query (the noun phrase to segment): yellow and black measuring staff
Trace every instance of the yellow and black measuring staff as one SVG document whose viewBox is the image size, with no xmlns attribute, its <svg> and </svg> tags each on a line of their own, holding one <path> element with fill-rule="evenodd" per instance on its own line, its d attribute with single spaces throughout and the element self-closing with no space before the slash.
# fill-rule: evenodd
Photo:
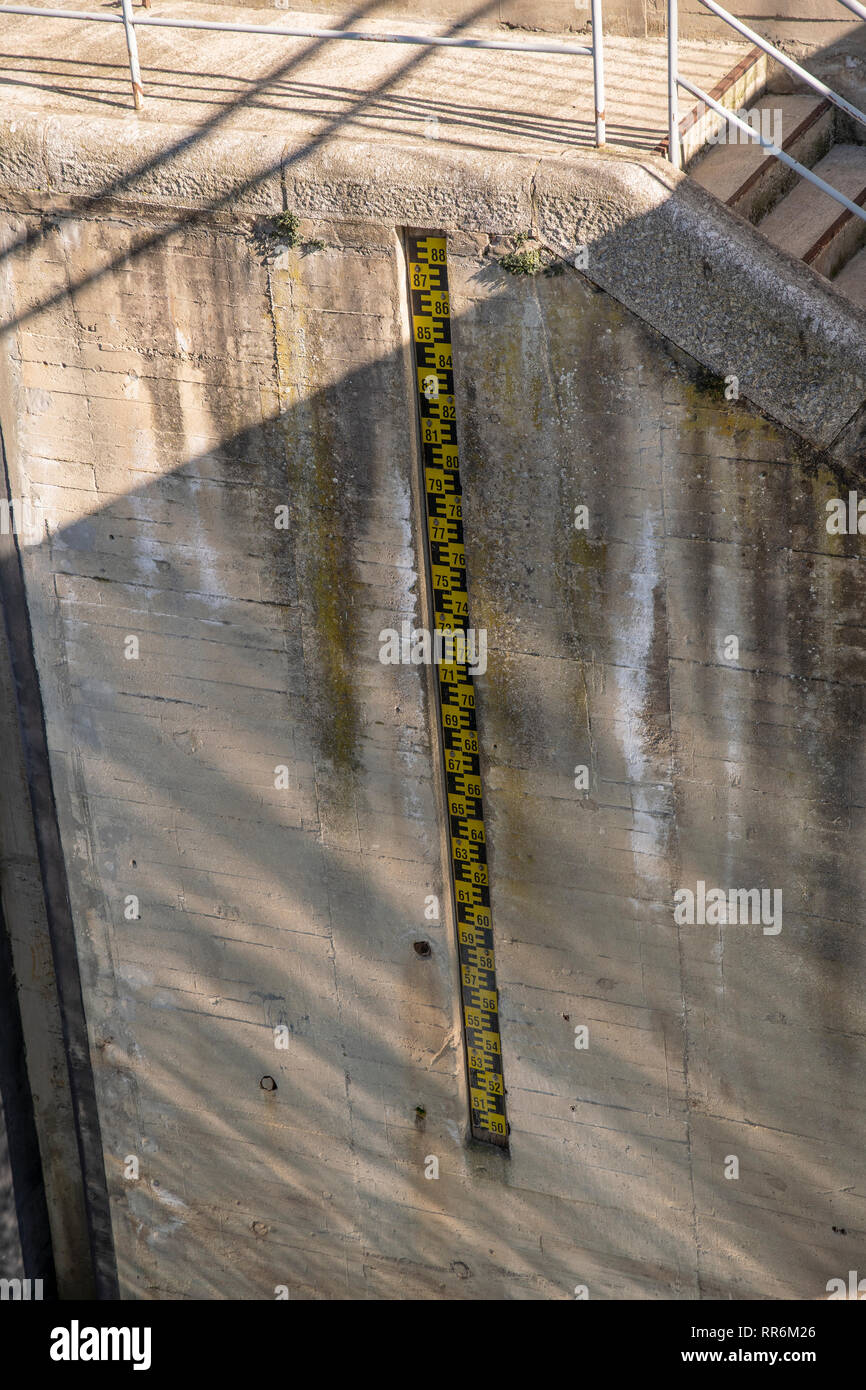
<svg viewBox="0 0 866 1390">
<path fill-rule="evenodd" d="M 473 1137 L 504 1147 L 508 1144 L 493 936 L 474 691 L 464 643 L 469 623 L 453 372 L 446 239 L 439 235 L 408 235 L 408 274 L 426 506 L 427 537 L 436 628 L 446 636 L 444 658 L 436 667 L 450 831 L 451 864 L 458 937 L 465 1044 Z M 450 632 L 454 649 L 449 651 L 447 637 Z"/>
</svg>

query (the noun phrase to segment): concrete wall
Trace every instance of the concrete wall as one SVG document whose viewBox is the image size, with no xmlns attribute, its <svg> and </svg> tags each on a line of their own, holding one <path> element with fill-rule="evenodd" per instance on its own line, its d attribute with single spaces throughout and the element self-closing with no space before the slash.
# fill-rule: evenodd
<svg viewBox="0 0 866 1390">
<path fill-rule="evenodd" d="M 0 1256 L 5 1278 L 24 1277 L 21 1247 L 15 1205 L 5 1120 L 0 1111 Z"/>
<path fill-rule="evenodd" d="M 0 627 L 0 877 L 0 959 L 2 963 L 2 1022 L 0 1026 L 0 1073 L 20 1235 L 20 1250 L 16 1258 L 13 1243 L 4 1245 L 1 1277 L 17 1277 L 21 1258 L 27 1278 L 42 1278 L 46 1298 L 59 1286 L 69 1297 L 92 1298 L 95 1287 L 69 1057 L 70 1047 L 79 1042 L 65 1030 L 58 986 L 57 962 L 48 920 L 29 789 L 28 761 L 22 743 L 19 696 L 7 631 L 15 577 L 20 579 L 9 524 L 5 515 L 0 522 L 0 582 L 4 620 Z M 8 421 L 8 368 L 5 362 L 0 375 L 0 425 L 4 440 Z M 70 940 L 66 957 L 75 964 L 75 944 Z"/>
<path fill-rule="evenodd" d="M 843 493 L 845 467 L 744 401 L 585 275 L 548 257 L 560 273 L 517 279 L 496 262 L 510 219 L 482 228 L 456 209 L 449 228 L 470 595 L 474 622 L 489 629 L 490 669 L 478 682 L 511 1155 L 468 1146 L 452 923 L 424 920 L 428 894 L 445 901 L 428 670 L 379 663 L 379 629 L 423 619 L 413 405 L 398 223 L 363 210 L 301 224 L 324 248 L 279 249 L 244 202 L 184 220 L 158 200 L 101 204 L 37 192 L 4 197 L 2 422 L 13 494 L 42 502 L 48 526 L 22 553 L 87 1017 L 123 1298 L 295 1298 L 569 1299 L 584 1284 L 591 1298 L 824 1298 L 826 1281 L 864 1265 L 862 899 L 863 582 L 858 539 L 827 536 L 824 500 Z M 674 893 L 697 884 L 783 890 L 783 929 L 674 925 Z M 746 377 L 754 342 L 732 323 L 718 352 Z M 589 791 L 574 788 L 575 766 L 590 768 Z M 588 530 L 574 529 L 575 505 L 589 507 Z M 576 1026 L 589 1026 L 589 1049 L 575 1050 Z M 593 274 L 615 276 L 600 247 Z"/>
</svg>

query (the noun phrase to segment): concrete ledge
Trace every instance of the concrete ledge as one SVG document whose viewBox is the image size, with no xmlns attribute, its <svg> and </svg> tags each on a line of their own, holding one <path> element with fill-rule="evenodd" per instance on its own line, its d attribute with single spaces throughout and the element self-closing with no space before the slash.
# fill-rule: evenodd
<svg viewBox="0 0 866 1390">
<path fill-rule="evenodd" d="M 740 394 L 811 443 L 826 448 L 859 408 L 866 395 L 866 314 L 801 262 L 780 252 L 752 226 L 658 158 L 624 159 L 598 157 L 572 159 L 567 166 L 546 161 L 536 176 L 536 217 L 539 234 L 548 246 L 569 258 L 580 243 L 589 246 L 588 277 L 712 371 L 738 376 Z"/>
<path fill-rule="evenodd" d="M 247 217 L 289 208 L 311 218 L 340 218 L 389 225 L 421 225 L 493 234 L 532 230 L 556 254 L 572 260 L 579 246 L 588 246 L 588 278 L 715 374 L 738 376 L 740 394 L 812 444 L 827 448 L 866 400 L 866 315 L 800 262 L 778 251 L 754 228 L 659 158 L 577 151 L 558 159 L 487 155 L 407 142 L 386 147 L 350 141 L 292 149 L 272 134 L 157 127 L 105 120 L 29 116 L 0 122 L 0 188 L 8 193 L 87 198 L 92 202 L 135 202 L 182 213 L 210 210 Z"/>
</svg>

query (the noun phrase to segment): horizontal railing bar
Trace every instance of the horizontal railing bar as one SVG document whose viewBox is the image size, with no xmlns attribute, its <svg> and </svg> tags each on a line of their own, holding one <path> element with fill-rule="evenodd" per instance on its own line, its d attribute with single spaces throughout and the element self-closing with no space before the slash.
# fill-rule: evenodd
<svg viewBox="0 0 866 1390">
<path fill-rule="evenodd" d="M 766 140 L 745 121 L 741 119 L 728 109 L 722 106 L 699 88 L 695 86 L 682 77 L 677 77 L 678 83 L 709 106 L 726 120 L 743 130 L 772 155 L 794 170 L 802 177 L 838 202 L 855 215 L 866 221 L 866 210 L 832 187 L 809 169 L 770 141 Z"/>
<path fill-rule="evenodd" d="M 592 56 L 593 48 L 582 45 L 541 43 L 533 41 L 518 43 L 496 40 L 346 31 L 327 29 L 308 29 L 149 16 L 135 17 L 135 27 L 159 27 L 254 34 L 269 36 L 360 41 L 428 46 Z M 97 22 L 123 23 L 120 15 L 16 5 L 1 4 L 0 13 Z"/>
<path fill-rule="evenodd" d="M 854 118 L 866 124 L 866 115 L 851 103 L 820 81 L 767 40 L 750 28 L 713 0 L 700 0 L 698 1 L 770 56 L 774 58 L 818 92 L 830 100 Z"/>
</svg>

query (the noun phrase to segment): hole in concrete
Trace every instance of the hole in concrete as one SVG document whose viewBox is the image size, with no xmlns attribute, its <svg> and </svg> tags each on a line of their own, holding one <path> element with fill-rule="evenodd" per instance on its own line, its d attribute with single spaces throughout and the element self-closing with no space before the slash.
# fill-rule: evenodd
<svg viewBox="0 0 866 1390">
<path fill-rule="evenodd" d="M 429 942 L 421 940 L 423 941 L 415 941 L 413 944 L 416 954 L 420 957 L 431 957 L 432 951 Z"/>
<path fill-rule="evenodd" d="M 277 1088 L 277 1084 L 275 1080 L 272 1076 L 266 1075 L 261 1078 L 260 1083 L 261 1088 L 266 1091 L 275 1091 Z"/>
</svg>

